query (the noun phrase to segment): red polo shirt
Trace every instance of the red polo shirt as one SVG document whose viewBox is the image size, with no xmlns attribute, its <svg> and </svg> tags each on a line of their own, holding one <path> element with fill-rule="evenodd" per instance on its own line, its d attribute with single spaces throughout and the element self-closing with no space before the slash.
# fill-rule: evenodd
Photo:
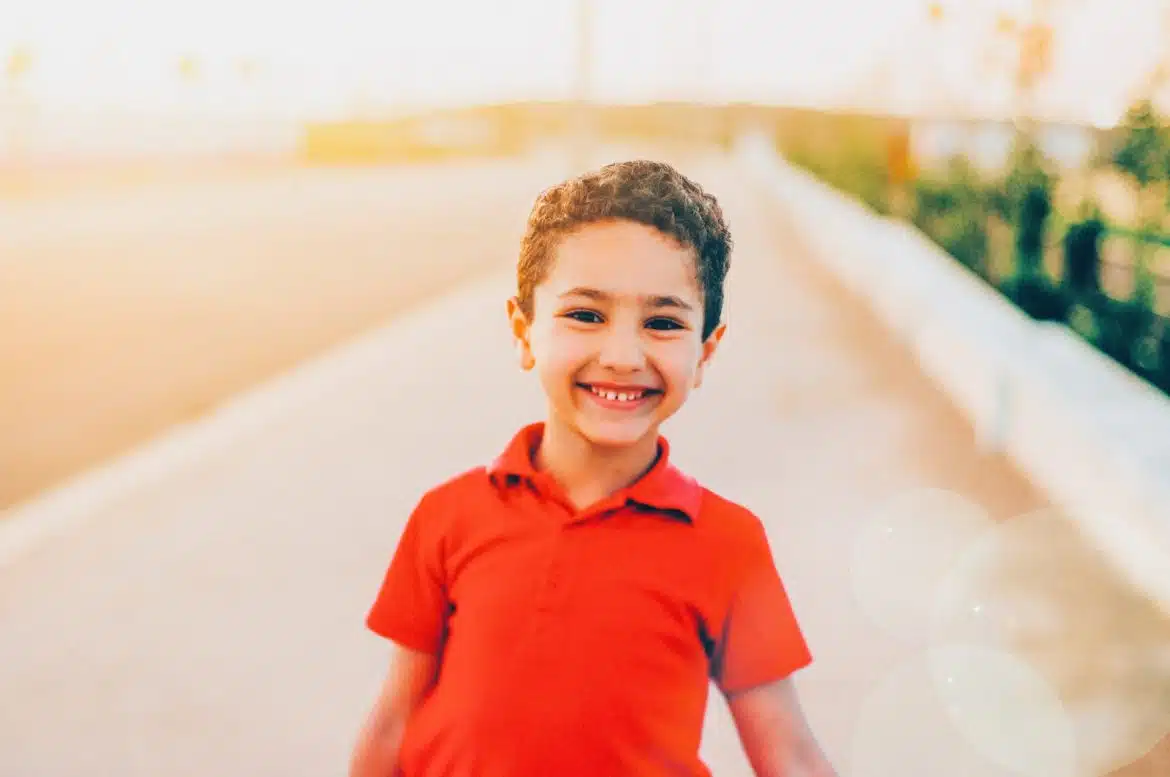
<svg viewBox="0 0 1170 777">
<path fill-rule="evenodd" d="M 557 484 L 532 466 L 543 425 L 523 428 L 493 465 L 471 470 L 426 493 L 409 518 L 367 622 L 370 629 L 406 647 L 441 654 L 439 681 L 408 723 L 399 757 L 403 777 L 611 777 L 709 774 L 698 756 L 710 678 L 728 693 L 780 679 L 812 660 L 774 564 L 762 524 L 753 513 L 707 490 L 669 464 L 669 444 L 661 438 L 659 461 L 640 481 L 581 513 L 570 507 Z"/>
</svg>

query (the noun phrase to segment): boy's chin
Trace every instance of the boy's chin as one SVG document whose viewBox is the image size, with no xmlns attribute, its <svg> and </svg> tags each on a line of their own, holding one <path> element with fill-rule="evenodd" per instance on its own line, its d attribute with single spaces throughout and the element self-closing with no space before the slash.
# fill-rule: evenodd
<svg viewBox="0 0 1170 777">
<path fill-rule="evenodd" d="M 633 446 L 643 441 L 649 436 L 657 437 L 657 425 L 642 419 L 619 422 L 608 422 L 591 419 L 582 419 L 578 426 L 579 432 L 594 446 L 605 448 L 621 448 Z"/>
</svg>

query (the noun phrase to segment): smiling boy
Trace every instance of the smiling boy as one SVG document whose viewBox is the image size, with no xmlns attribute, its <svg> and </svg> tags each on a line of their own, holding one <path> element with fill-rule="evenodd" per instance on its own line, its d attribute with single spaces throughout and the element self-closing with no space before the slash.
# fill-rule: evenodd
<svg viewBox="0 0 1170 777">
<path fill-rule="evenodd" d="M 701 382 L 726 331 L 721 312 L 732 241 L 717 201 L 667 164 L 636 160 L 605 167 L 542 192 L 532 210 L 520 251 L 517 294 L 506 305 L 519 365 L 537 374 L 548 401 L 545 420 L 522 428 L 493 463 L 465 472 L 426 492 L 410 515 L 366 624 L 396 645 L 390 671 L 352 755 L 351 777 L 618 777 L 710 774 L 698 750 L 710 681 L 725 695 L 748 759 L 759 777 L 827 776 L 834 774 L 804 720 L 790 677 L 812 659 L 775 566 L 762 523 L 747 509 L 708 490 L 670 464 L 670 447 L 658 427 L 679 410 Z"/>
</svg>

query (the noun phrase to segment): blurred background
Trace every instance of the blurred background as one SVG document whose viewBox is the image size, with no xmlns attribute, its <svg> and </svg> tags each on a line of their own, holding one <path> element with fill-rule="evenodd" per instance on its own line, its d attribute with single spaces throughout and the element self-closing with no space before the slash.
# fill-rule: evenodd
<svg viewBox="0 0 1170 777">
<path fill-rule="evenodd" d="M 1139 502 L 1098 497 L 1085 520 L 1046 474 L 1077 456 L 1059 419 L 1017 454 L 1009 414 L 993 445 L 875 312 L 865 285 L 826 270 L 824 235 L 847 233 L 872 266 L 874 294 L 906 274 L 884 236 L 892 224 L 928 241 L 932 255 L 1029 321 L 1072 334 L 1084 369 L 1050 378 L 1055 396 L 1083 420 L 1122 413 L 1130 425 L 1107 429 L 1109 472 L 1076 458 L 1066 478 L 1086 483 L 1114 477 L 1140 498 L 1150 547 L 1168 548 L 1170 401 L 1170 4 L 1164 0 L 821 0 L 812 4 L 741 0 L 529 0 L 404 2 L 219 0 L 3 0 L 0 4 L 0 531 L 0 698 L 19 699 L 25 713 L 0 716 L 0 775 L 89 774 L 45 731 L 60 711 L 79 729 L 116 731 L 96 753 L 103 774 L 197 773 L 288 774 L 339 763 L 375 670 L 316 681 L 351 683 L 341 700 L 308 702 L 267 685 L 246 695 L 319 711 L 275 724 L 244 717 L 248 737 L 215 750 L 224 740 L 139 661 L 167 663 L 156 618 L 177 591 L 199 615 L 201 645 L 234 645 L 191 658 L 212 675 L 229 665 L 254 678 L 246 659 L 279 648 L 248 613 L 263 612 L 276 592 L 258 585 L 251 610 L 234 610 L 200 586 L 219 563 L 263 577 L 266 567 L 238 554 L 240 521 L 280 532 L 273 513 L 294 503 L 307 526 L 281 563 L 309 557 L 340 490 L 358 502 L 367 548 L 389 549 L 382 508 L 425 484 L 422 476 L 384 487 L 376 455 L 443 464 L 480 448 L 444 448 L 418 419 L 450 414 L 451 385 L 472 386 L 480 368 L 458 369 L 459 347 L 492 354 L 483 329 L 451 312 L 446 327 L 425 317 L 445 300 L 478 310 L 478 285 L 509 277 L 528 207 L 541 188 L 602 162 L 641 155 L 671 160 L 726 196 L 742 259 L 753 357 L 727 370 L 741 384 L 778 384 L 765 412 L 809 430 L 775 426 L 775 439 L 842 440 L 826 465 L 902 545 L 862 544 L 884 604 L 850 601 L 868 616 L 923 587 L 889 580 L 906 558 L 939 559 L 938 525 L 952 545 L 973 509 L 991 526 L 1030 526 L 992 540 L 1001 597 L 1033 607 L 1011 623 L 1048 624 L 1010 653 L 1043 676 L 1067 729 L 1061 762 L 1004 741 L 1047 718 L 1017 682 L 975 717 L 1018 716 L 997 734 L 963 732 L 973 759 L 949 774 L 1170 775 L 1170 620 L 1165 611 L 1170 565 L 1136 577 L 1106 544 Z M 413 345 L 371 346 L 404 373 L 440 373 L 455 382 L 440 390 L 410 375 L 411 408 L 372 404 L 385 447 L 371 459 L 357 447 L 359 421 L 284 420 L 225 447 L 184 460 L 177 431 L 209 423 L 244 396 L 255 396 L 246 414 L 262 416 L 260 391 L 343 349 L 407 329 Z M 947 761 L 926 762 L 912 733 L 895 758 L 883 724 L 943 742 L 914 722 L 942 716 L 894 690 L 888 698 L 832 674 L 809 691 L 843 775 L 944 774 Z M 334 548 L 335 564 L 361 569 L 317 606 L 330 630 L 356 630 L 384 557 L 353 558 Z M 784 180 L 800 180 L 864 216 L 823 221 L 773 195 L 766 170 L 742 152 L 747 138 L 764 145 Z M 108 650 L 88 664 L 63 645 L 92 634 L 59 612 L 74 595 L 84 569 Z M 294 453 L 259 454 L 293 431 L 328 436 L 331 464 Z M 894 513 L 875 508 L 909 488 L 946 491 Z M 812 599 L 821 596 L 815 564 L 792 560 Z M 241 485 L 198 472 L 212 465 L 255 473 Z M 290 479 L 315 484 L 317 502 L 280 491 Z M 302 647 L 283 669 L 299 673 L 322 657 Z M 856 518 L 840 518 L 840 544 L 866 536 Z M 914 292 L 946 308 L 948 290 L 927 282 Z M 855 464 L 861 449 L 891 450 L 890 462 Z M 830 614 L 822 616 L 825 643 L 847 642 Z M 229 708 L 233 694 L 216 692 L 202 714 Z M 898 438 L 876 421 L 887 411 L 901 414 Z M 818 534 L 817 553 L 855 558 Z M 289 747 L 327 720 L 320 744 Z M 189 527 L 218 521 L 237 527 L 204 536 Z M 988 597 L 987 568 L 963 578 Z M 173 475 L 140 474 L 178 456 Z M 760 453 L 758 487 L 777 475 Z M 256 584 L 246 576 L 219 583 L 236 592 Z M 803 509 L 765 490 L 764 504 Z M 896 453 L 910 429 L 919 452 Z M 840 425 L 863 405 L 870 421 Z M 976 365 L 955 350 L 957 371 Z"/>
</svg>

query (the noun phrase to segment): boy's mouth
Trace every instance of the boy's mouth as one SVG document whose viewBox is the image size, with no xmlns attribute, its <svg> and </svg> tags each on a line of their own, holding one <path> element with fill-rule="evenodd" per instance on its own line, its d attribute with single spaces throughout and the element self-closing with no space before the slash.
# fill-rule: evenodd
<svg viewBox="0 0 1170 777">
<path fill-rule="evenodd" d="M 607 408 L 630 409 L 642 405 L 646 401 L 662 392 L 656 389 L 633 386 L 617 386 L 590 384 L 576 384 L 588 392 L 595 401 Z"/>
</svg>

